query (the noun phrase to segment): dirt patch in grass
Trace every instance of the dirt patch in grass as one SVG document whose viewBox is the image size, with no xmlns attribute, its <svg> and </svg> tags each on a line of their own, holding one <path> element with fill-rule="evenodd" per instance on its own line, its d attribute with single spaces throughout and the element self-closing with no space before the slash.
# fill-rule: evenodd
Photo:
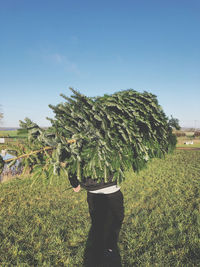
<svg viewBox="0 0 200 267">
<path fill-rule="evenodd" d="M 200 148 L 198 147 L 178 147 L 175 149 L 180 150 L 200 150 Z"/>
</svg>

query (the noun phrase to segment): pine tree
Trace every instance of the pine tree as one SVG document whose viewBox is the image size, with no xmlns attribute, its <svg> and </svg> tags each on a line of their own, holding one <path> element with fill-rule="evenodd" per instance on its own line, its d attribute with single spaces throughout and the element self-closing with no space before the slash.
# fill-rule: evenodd
<svg viewBox="0 0 200 267">
<path fill-rule="evenodd" d="M 28 130 L 29 134 L 29 142 L 40 147 L 45 146 L 49 146 L 53 149 L 50 156 L 47 152 L 42 158 L 42 153 L 39 154 L 41 159 L 37 166 L 42 174 L 44 170 L 52 174 L 59 174 L 62 170 L 69 176 L 75 173 L 80 181 L 87 177 L 107 181 L 108 177 L 112 174 L 119 183 L 124 179 L 124 172 L 131 167 L 134 171 L 138 171 L 146 165 L 150 158 L 163 156 L 168 152 L 174 149 L 176 144 L 176 139 L 172 132 L 168 119 L 158 102 L 156 96 L 147 92 L 141 93 L 131 89 L 100 97 L 88 97 L 71 88 L 73 95 L 69 97 L 61 95 L 65 101 L 55 106 L 49 105 L 55 115 L 54 119 L 48 118 L 52 126 L 44 130 L 27 118 L 21 123 L 21 127 Z M 70 143 L 69 140 L 75 140 Z"/>
</svg>

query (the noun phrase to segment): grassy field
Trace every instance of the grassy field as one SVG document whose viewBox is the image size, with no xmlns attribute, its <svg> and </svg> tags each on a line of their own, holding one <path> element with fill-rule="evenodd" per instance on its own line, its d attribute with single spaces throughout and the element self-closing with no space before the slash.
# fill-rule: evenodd
<svg viewBox="0 0 200 267">
<path fill-rule="evenodd" d="M 4 130 L 6 131 L 3 130 L 1 131 L 0 132 L 0 136 L 8 136 L 13 137 L 17 136 L 17 130 L 9 130 L 11 131 Z"/>
<path fill-rule="evenodd" d="M 10 131 L 0 131 L 0 138 L 3 137 L 7 137 L 6 139 L 6 143 L 13 142 L 14 140 L 14 142 L 22 139 L 26 139 L 27 138 L 27 134 L 25 133 L 18 134 L 20 133 L 16 130 L 12 130 Z M 0 147 L 1 149 L 1 145 Z"/>
<path fill-rule="evenodd" d="M 193 138 L 193 139 L 185 137 L 180 137 L 178 138 L 177 147 L 195 147 L 200 148 L 200 138 Z M 194 143 L 192 144 L 187 145 L 184 143 L 188 141 L 192 141 Z"/>
<path fill-rule="evenodd" d="M 194 132 L 185 132 L 185 136 L 179 137 L 177 139 L 177 147 L 187 147 L 185 148 L 191 147 L 195 147 L 200 148 L 200 137 L 194 137 Z M 189 142 L 187 141 L 191 141 L 194 143 L 192 144 L 186 145 L 185 142 Z"/>
<path fill-rule="evenodd" d="M 119 244 L 122 266 L 126 267 L 139 266 L 200 266 L 200 151 L 177 151 L 173 154 L 167 155 L 165 159 L 156 159 L 149 163 L 148 167 L 138 174 L 131 172 L 127 174 L 127 179 L 121 185 L 121 189 L 124 195 L 125 217 L 120 236 Z M 33 181 L 29 178 L 17 179 L 0 184 L 0 266 L 83 266 L 88 235 L 90 228 L 90 221 L 86 199 L 86 193 L 83 189 L 80 193 L 75 193 L 69 188 L 69 184 L 65 177 L 55 178 L 52 185 L 47 185 L 45 181 L 38 180 L 32 185 Z"/>
</svg>

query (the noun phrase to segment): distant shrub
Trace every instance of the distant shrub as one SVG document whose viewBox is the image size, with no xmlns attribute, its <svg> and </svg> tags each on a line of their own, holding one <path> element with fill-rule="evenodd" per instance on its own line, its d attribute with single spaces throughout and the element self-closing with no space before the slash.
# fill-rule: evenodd
<svg viewBox="0 0 200 267">
<path fill-rule="evenodd" d="M 186 136 L 185 132 L 175 132 L 176 137 L 185 137 Z"/>
<path fill-rule="evenodd" d="M 195 137 L 200 137 L 200 131 L 195 131 L 194 134 Z"/>
</svg>

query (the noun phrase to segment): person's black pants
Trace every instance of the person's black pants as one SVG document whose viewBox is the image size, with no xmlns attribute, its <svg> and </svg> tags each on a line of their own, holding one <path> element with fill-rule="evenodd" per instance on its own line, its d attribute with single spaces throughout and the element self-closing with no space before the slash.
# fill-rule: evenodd
<svg viewBox="0 0 200 267">
<path fill-rule="evenodd" d="M 109 194 L 97 194 L 88 192 L 87 199 L 89 208 L 89 212 L 91 217 L 92 223 L 93 240 L 92 244 L 94 252 L 98 258 L 105 249 L 113 249 L 117 247 L 117 243 L 124 216 L 123 195 L 120 190 L 116 192 Z"/>
</svg>

